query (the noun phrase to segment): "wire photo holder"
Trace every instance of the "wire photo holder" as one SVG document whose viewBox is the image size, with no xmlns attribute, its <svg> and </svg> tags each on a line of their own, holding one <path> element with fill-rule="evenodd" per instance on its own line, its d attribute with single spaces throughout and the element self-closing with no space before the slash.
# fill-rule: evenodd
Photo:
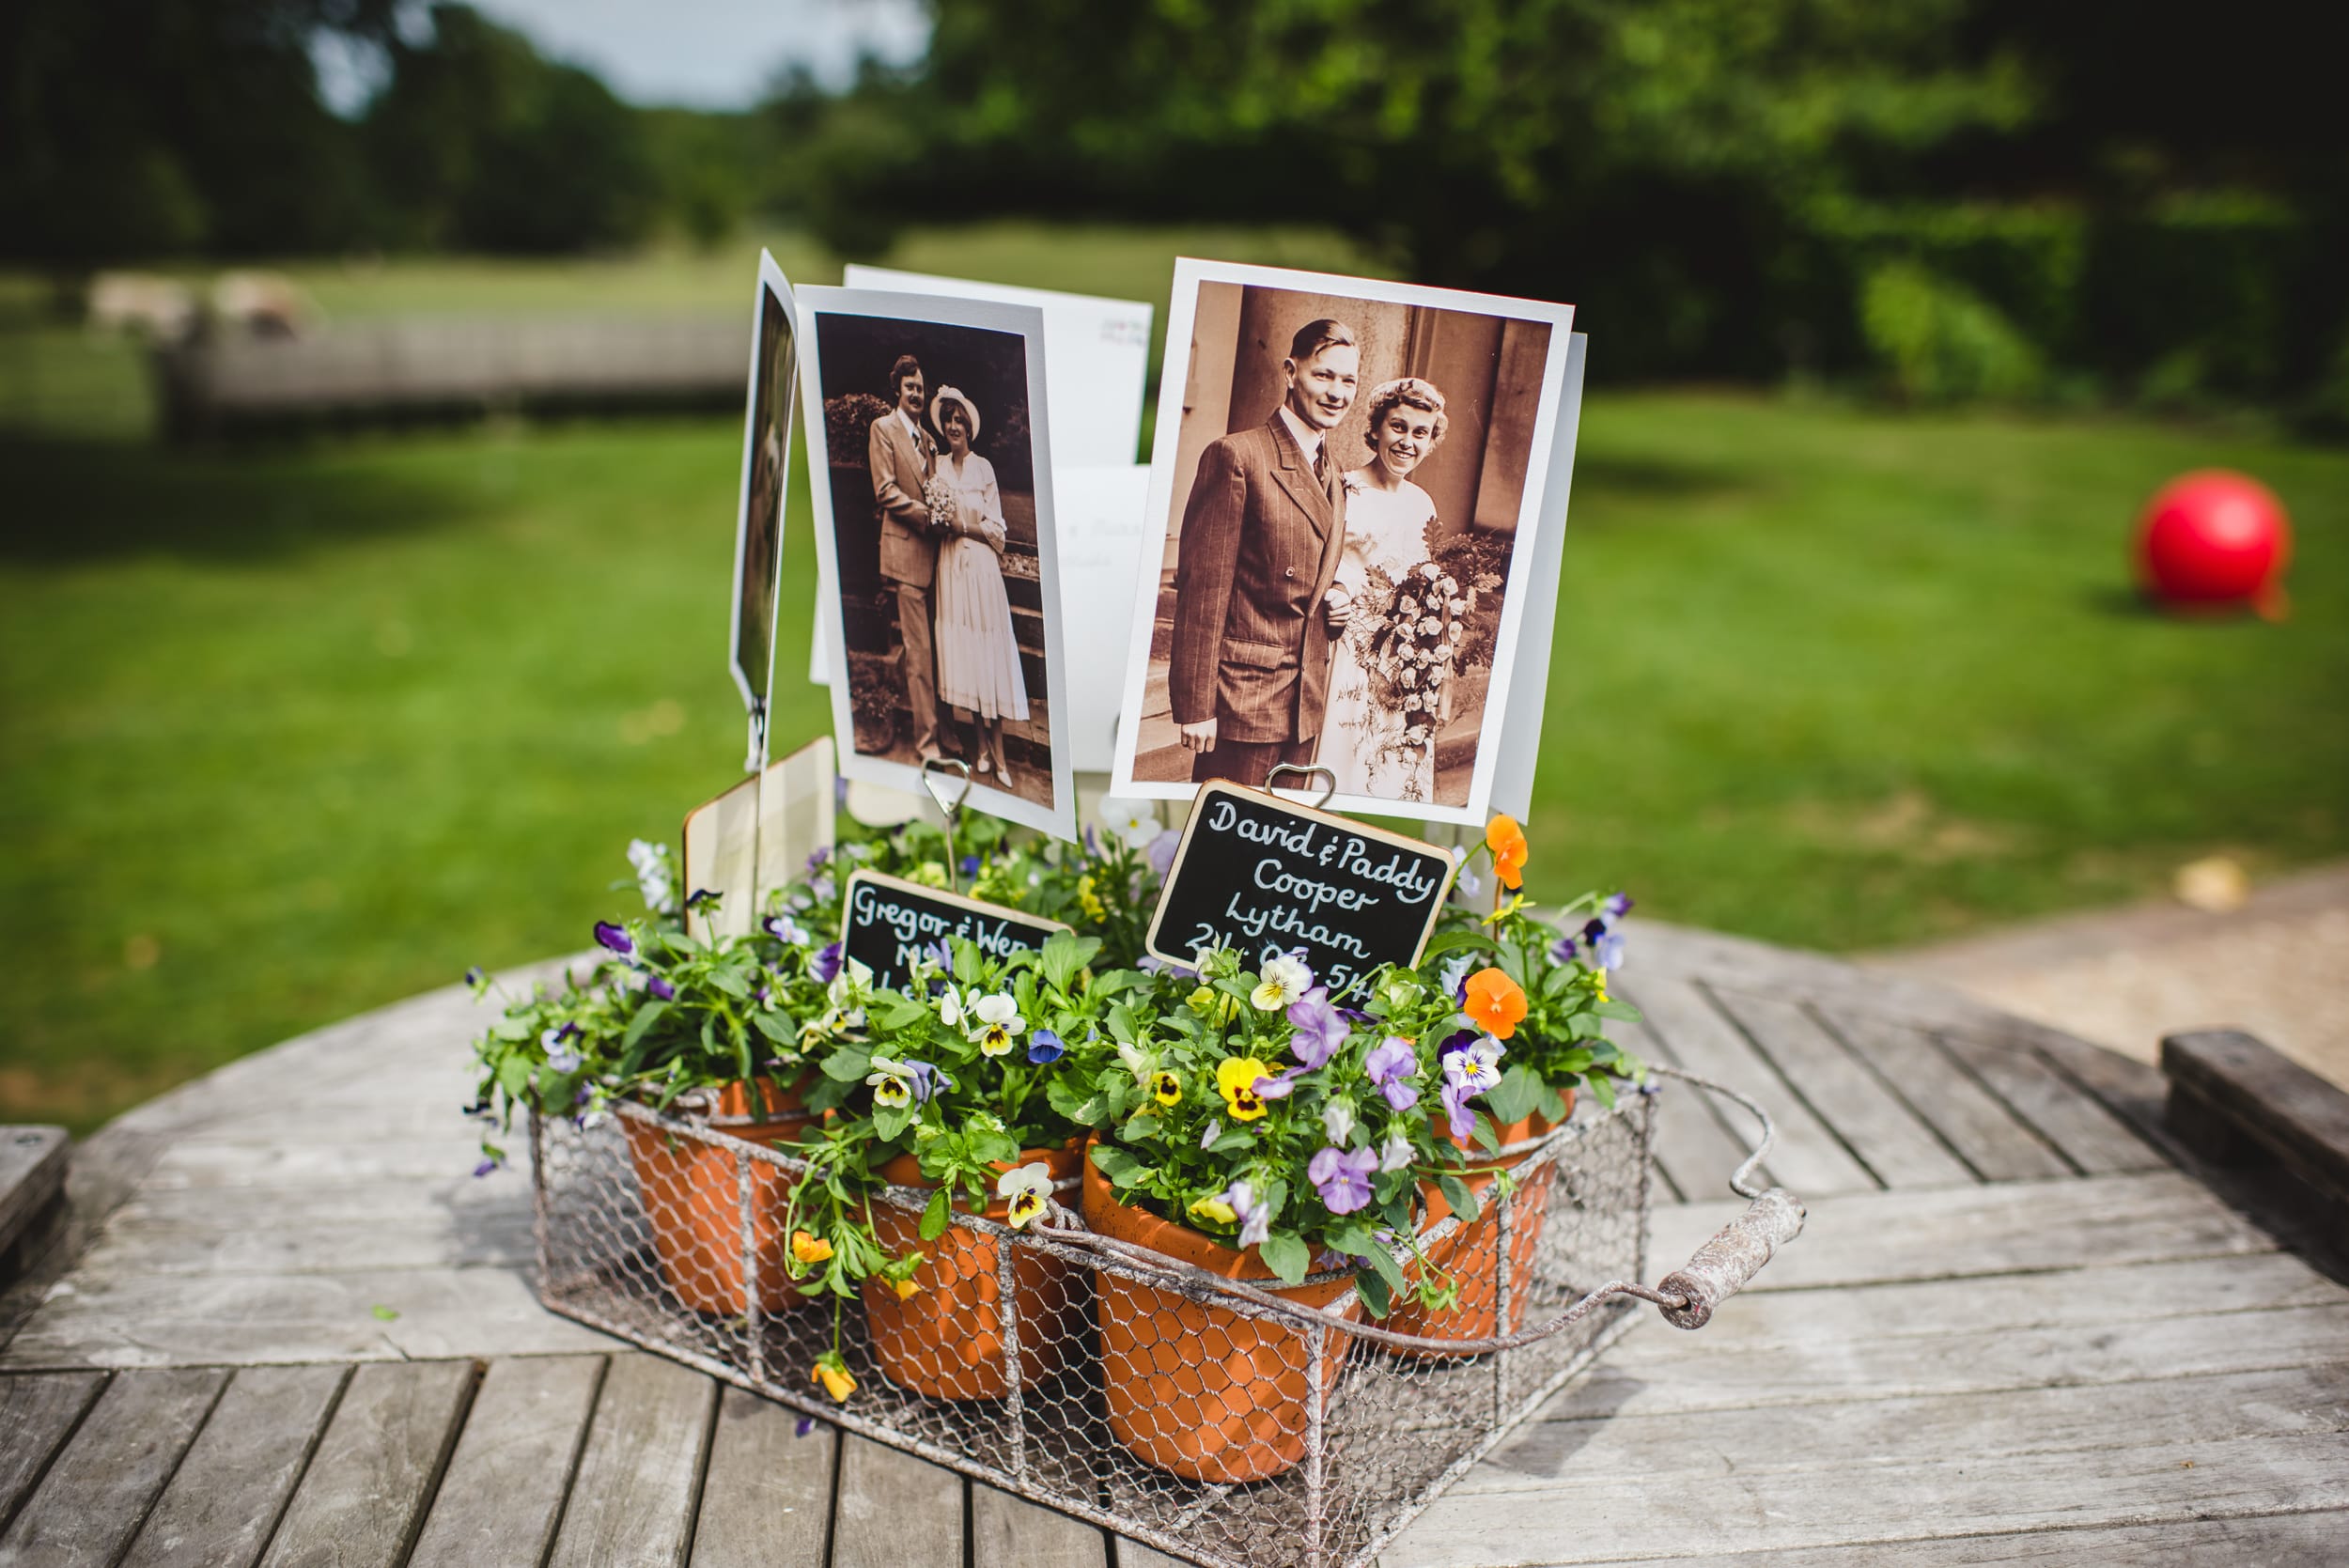
<svg viewBox="0 0 2349 1568">
<path fill-rule="evenodd" d="M 1629 1326 L 1641 1299 L 1692 1328 L 1800 1228 L 1801 1208 L 1784 1192 L 1750 1188 L 1755 1156 L 1732 1182 L 1755 1205 L 1656 1290 L 1644 1286 L 1654 1094 L 1627 1092 L 1611 1111 L 1591 1106 L 1551 1133 L 1501 1152 L 1519 1160 L 1471 1224 L 1498 1227 L 1498 1245 L 1462 1246 L 1462 1217 L 1450 1216 L 1423 1233 L 1423 1250 L 1459 1275 L 1462 1299 L 1491 1303 L 1475 1320 L 1498 1330 L 1484 1340 L 1398 1334 L 1368 1318 L 1344 1272 L 1310 1276 L 1302 1288 L 1233 1281 L 1082 1227 L 1078 1175 L 1059 1181 L 1049 1227 L 1023 1231 L 959 1210 L 929 1251 L 918 1331 L 909 1332 L 894 1294 L 871 1281 L 864 1311 L 848 1310 L 840 1345 L 858 1388 L 836 1405 L 810 1379 L 814 1359 L 834 1344 L 832 1302 L 801 1298 L 782 1278 L 782 1203 L 806 1167 L 770 1144 L 735 1136 L 715 1117 L 622 1104 L 600 1125 L 534 1116 L 531 1132 L 540 1296 L 551 1310 L 830 1421 L 1210 1568 L 1357 1568 Z M 890 1187 L 876 1198 L 911 1236 L 928 1192 Z M 770 1124 L 741 1130 L 786 1139 Z"/>
</svg>

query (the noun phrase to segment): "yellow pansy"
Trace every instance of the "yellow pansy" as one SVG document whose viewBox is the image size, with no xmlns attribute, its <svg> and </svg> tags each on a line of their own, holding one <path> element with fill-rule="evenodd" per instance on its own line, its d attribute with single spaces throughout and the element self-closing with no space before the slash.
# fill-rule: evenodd
<svg viewBox="0 0 2349 1568">
<path fill-rule="evenodd" d="M 1237 1217 L 1235 1210 L 1218 1194 L 1198 1200 L 1189 1206 L 1190 1214 L 1225 1224 L 1237 1223 Z"/>
<path fill-rule="evenodd" d="M 925 1288 L 919 1281 L 910 1279 L 887 1281 L 900 1300 L 909 1300 Z"/>
<path fill-rule="evenodd" d="M 1217 1068 L 1217 1087 L 1233 1118 L 1238 1121 L 1260 1119 L 1266 1112 L 1267 1104 L 1253 1087 L 1261 1079 L 1272 1076 L 1271 1069 L 1253 1058 L 1225 1059 Z"/>
<path fill-rule="evenodd" d="M 815 1363 L 811 1370 L 811 1379 L 820 1384 L 836 1403 L 845 1404 L 857 1387 L 856 1381 L 844 1365 L 828 1357 Z"/>
<path fill-rule="evenodd" d="M 1182 1097 L 1182 1087 L 1179 1076 L 1171 1070 L 1160 1069 L 1151 1076 L 1150 1090 L 1155 1100 L 1161 1105 L 1172 1106 L 1179 1103 Z"/>
</svg>

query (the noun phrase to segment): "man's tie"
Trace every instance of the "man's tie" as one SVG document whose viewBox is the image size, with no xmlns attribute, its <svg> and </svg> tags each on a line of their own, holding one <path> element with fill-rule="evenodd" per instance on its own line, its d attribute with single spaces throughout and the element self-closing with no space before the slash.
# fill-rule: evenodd
<svg viewBox="0 0 2349 1568">
<path fill-rule="evenodd" d="M 1327 444 L 1326 440 L 1317 446 L 1313 461 L 1313 468 L 1317 483 L 1326 486 L 1326 458 Z"/>
</svg>

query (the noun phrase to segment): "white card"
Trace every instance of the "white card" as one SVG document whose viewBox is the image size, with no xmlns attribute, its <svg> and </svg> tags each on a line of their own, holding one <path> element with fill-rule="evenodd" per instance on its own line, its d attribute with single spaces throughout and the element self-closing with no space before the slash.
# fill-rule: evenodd
<svg viewBox="0 0 2349 1568">
<path fill-rule="evenodd" d="M 787 884 L 804 873 L 809 854 L 833 840 L 835 756 L 832 737 L 823 736 L 692 810 L 682 824 L 684 896 L 704 888 L 723 894 L 714 917 L 689 907 L 686 917 L 689 934 L 703 939 L 748 933 L 766 892 Z"/>
<path fill-rule="evenodd" d="M 1529 815 L 1539 755 L 1555 625 L 1563 539 L 1577 443 L 1588 335 L 1571 334 L 1542 519 L 1536 532 L 1524 621 L 1501 729 L 1490 808 L 1525 819 Z"/>
<path fill-rule="evenodd" d="M 1113 757 L 1113 736 L 1124 683 L 1123 655 L 1143 548 L 1149 470 L 1145 464 L 1062 470 L 1054 479 L 1060 526 L 1066 644 L 1078 654 L 1068 671 L 1073 767 L 1080 772 L 1107 774 Z"/>
</svg>

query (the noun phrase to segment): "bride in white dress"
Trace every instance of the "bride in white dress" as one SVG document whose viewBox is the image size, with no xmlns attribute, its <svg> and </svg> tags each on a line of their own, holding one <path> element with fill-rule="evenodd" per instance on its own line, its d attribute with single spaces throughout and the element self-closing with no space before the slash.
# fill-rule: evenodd
<svg viewBox="0 0 2349 1568">
<path fill-rule="evenodd" d="M 1004 720 L 1027 721 L 1029 705 L 1001 563 L 1008 537 L 995 473 L 989 460 L 971 450 L 981 425 L 975 406 L 957 388 L 941 385 L 930 400 L 929 416 L 947 446 L 938 460 L 937 475 L 953 493 L 955 507 L 938 553 L 934 625 L 939 700 L 972 713 L 979 732 L 975 773 L 1013 788 L 1003 736 Z"/>
<path fill-rule="evenodd" d="M 1440 713 L 1408 710 L 1406 693 L 1382 691 L 1371 675 L 1372 644 L 1401 579 L 1432 556 L 1428 534 L 1438 513 L 1431 496 L 1407 477 L 1442 441 L 1446 427 L 1443 396 L 1431 382 L 1409 376 L 1375 387 L 1368 401 L 1370 462 L 1342 476 L 1346 492 L 1346 530 L 1332 599 L 1342 595 L 1353 613 L 1334 649 L 1320 745 L 1315 761 L 1334 773 L 1337 793 L 1386 800 L 1425 801 L 1433 797 L 1435 742 Z"/>
</svg>

